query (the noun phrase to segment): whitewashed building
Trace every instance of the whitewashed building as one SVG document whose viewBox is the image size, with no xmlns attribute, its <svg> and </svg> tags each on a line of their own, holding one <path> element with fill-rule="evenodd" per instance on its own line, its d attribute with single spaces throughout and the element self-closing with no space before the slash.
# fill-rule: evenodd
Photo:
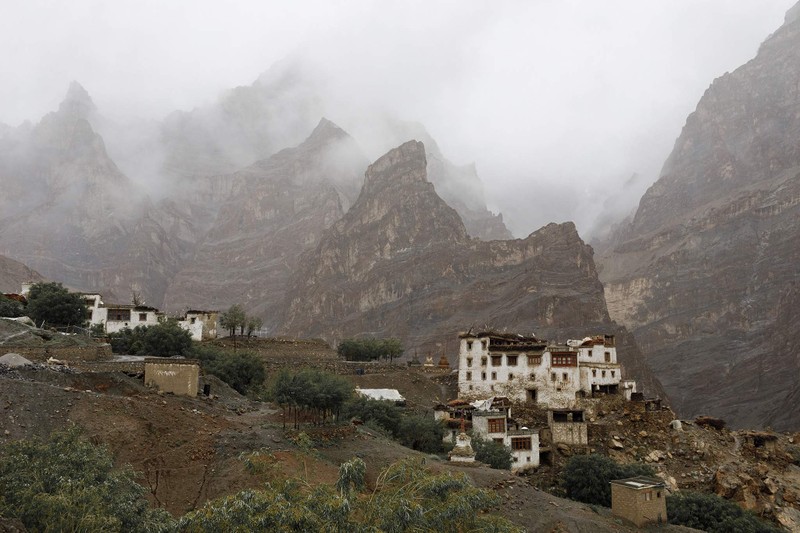
<svg viewBox="0 0 800 533">
<path fill-rule="evenodd" d="M 473 434 L 500 443 L 510 449 L 512 458 L 511 471 L 515 472 L 530 468 L 538 467 L 540 463 L 539 432 L 525 428 L 515 429 L 510 428 L 510 420 L 507 412 L 498 410 L 487 411 L 475 410 L 472 414 L 472 428 Z"/>
<path fill-rule="evenodd" d="M 487 331 L 476 333 L 471 332 L 460 334 L 459 367 L 459 397 L 464 398 L 482 398 L 498 395 L 506 396 L 517 402 L 530 402 L 553 408 L 563 408 L 573 406 L 579 398 L 590 397 L 599 394 L 619 394 L 622 377 L 613 335 L 601 335 L 568 342 L 562 345 L 548 343 L 535 337 Z"/>
</svg>

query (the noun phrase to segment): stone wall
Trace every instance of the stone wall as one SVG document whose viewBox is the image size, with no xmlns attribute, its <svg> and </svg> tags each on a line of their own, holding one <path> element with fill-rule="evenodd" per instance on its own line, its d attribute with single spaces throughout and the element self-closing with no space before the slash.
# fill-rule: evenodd
<svg viewBox="0 0 800 533">
<path fill-rule="evenodd" d="M 665 493 L 663 489 L 647 489 L 639 490 L 611 483 L 612 495 L 612 514 L 629 521 L 639 527 L 648 524 L 658 523 L 660 518 L 662 523 L 666 523 L 667 517 Z M 649 492 L 651 499 L 646 499 Z"/>
<path fill-rule="evenodd" d="M 71 364 L 80 361 L 101 361 L 111 359 L 112 355 L 110 344 L 97 344 L 95 345 L 82 346 L 50 347 L 45 348 L 41 346 L 35 347 L 11 346 L 0 348 L 9 352 L 17 353 L 34 362 L 44 362 L 51 357 L 60 360 L 66 361 Z"/>
</svg>

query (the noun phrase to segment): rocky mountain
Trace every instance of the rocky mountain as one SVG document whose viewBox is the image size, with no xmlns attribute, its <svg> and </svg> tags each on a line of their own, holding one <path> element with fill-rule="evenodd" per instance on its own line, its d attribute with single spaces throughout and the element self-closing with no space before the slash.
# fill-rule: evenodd
<svg viewBox="0 0 800 533">
<path fill-rule="evenodd" d="M 322 119 L 309 137 L 297 147 L 283 150 L 231 175 L 215 178 L 229 188 L 228 196 L 220 205 L 212 226 L 199 242 L 192 257 L 186 261 L 169 286 L 165 300 L 168 308 L 178 309 L 190 306 L 218 307 L 221 302 L 242 304 L 251 312 L 265 317 L 265 326 L 274 329 L 289 278 L 298 267 L 299 258 L 303 252 L 316 246 L 323 231 L 340 218 L 358 194 L 367 160 L 353 139 L 330 121 Z"/>
<path fill-rule="evenodd" d="M 0 293 L 19 293 L 22 283 L 30 281 L 42 281 L 43 279 L 41 275 L 29 268 L 23 264 L 3 256 L 0 256 Z"/>
<path fill-rule="evenodd" d="M 710 412 L 738 426 L 800 427 L 800 413 L 789 398 L 796 398 L 800 361 L 796 355 L 798 307 L 797 284 L 800 258 L 800 22 L 796 5 L 782 26 L 762 44 L 755 59 L 714 81 L 689 117 L 656 183 L 644 194 L 634 219 L 618 233 L 615 245 L 599 259 L 610 316 L 631 329 L 681 417 Z"/>
<path fill-rule="evenodd" d="M 459 214 L 439 197 L 427 177 L 426 149 L 421 142 L 410 141 L 382 156 L 368 168 L 361 193 L 349 212 L 325 231 L 316 249 L 304 256 L 287 295 L 283 333 L 337 340 L 354 335 L 398 336 L 409 346 L 424 351 L 453 353 L 456 332 L 472 326 L 488 324 L 559 340 L 601 331 L 617 332 L 620 336 L 620 357 L 628 372 L 644 382 L 652 394 L 661 390 L 644 365 L 629 335 L 610 321 L 589 245 L 583 244 L 573 224 L 550 224 L 524 239 L 486 242 L 469 237 Z"/>
<path fill-rule="evenodd" d="M 155 207 L 144 193 L 122 173 L 107 153 L 102 137 L 93 130 L 90 121 L 96 109 L 87 92 L 78 84 L 73 82 L 57 111 L 48 114 L 36 125 L 27 124 L 5 132 L 0 153 L 0 177 L 10 194 L 4 196 L 3 217 L 0 221 L 0 252 L 23 262 L 50 279 L 58 280 L 71 287 L 102 292 L 108 297 L 126 301 L 132 290 L 141 291 L 144 297 L 157 304 L 163 297 L 167 281 L 184 252 L 177 241 L 151 215 Z"/>
</svg>

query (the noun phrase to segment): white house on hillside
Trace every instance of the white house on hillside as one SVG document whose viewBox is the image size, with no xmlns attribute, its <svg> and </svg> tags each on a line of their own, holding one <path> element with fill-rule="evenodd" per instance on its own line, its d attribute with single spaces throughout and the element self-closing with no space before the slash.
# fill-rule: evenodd
<svg viewBox="0 0 800 533">
<path fill-rule="evenodd" d="M 530 402 L 553 408 L 571 407 L 578 398 L 588 397 L 601 393 L 614 394 L 623 392 L 627 395 L 636 388 L 632 382 L 623 382 L 613 335 L 600 335 L 576 341 L 569 341 L 564 345 L 551 344 L 532 335 L 526 336 L 488 331 L 476 333 L 470 331 L 460 335 L 459 367 L 459 398 L 482 398 L 498 395 L 506 396 L 517 402 Z"/>
</svg>

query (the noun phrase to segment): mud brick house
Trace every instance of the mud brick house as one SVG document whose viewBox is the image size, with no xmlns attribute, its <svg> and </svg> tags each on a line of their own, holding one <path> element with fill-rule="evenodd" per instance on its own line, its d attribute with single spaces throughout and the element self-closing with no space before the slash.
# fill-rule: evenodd
<svg viewBox="0 0 800 533">
<path fill-rule="evenodd" d="M 474 333 L 470 332 L 460 334 L 459 367 L 459 398 L 478 398 L 503 394 L 516 402 L 530 402 L 553 408 L 573 407 L 578 399 L 603 394 L 619 394 L 623 392 L 627 396 L 636 389 L 633 382 L 623 382 L 621 368 L 617 360 L 614 335 L 602 335 L 569 341 L 565 344 L 553 344 L 535 337 L 489 331 Z"/>
<path fill-rule="evenodd" d="M 661 479 L 643 476 L 611 481 L 612 499 L 612 514 L 630 522 L 638 527 L 642 527 L 649 524 L 662 524 L 667 522 L 666 495 L 666 486 Z"/>
<path fill-rule="evenodd" d="M 145 358 L 145 372 L 144 381 L 146 386 L 156 388 L 161 392 L 179 395 L 196 396 L 198 392 L 200 366 L 198 360 L 174 358 Z"/>
</svg>

